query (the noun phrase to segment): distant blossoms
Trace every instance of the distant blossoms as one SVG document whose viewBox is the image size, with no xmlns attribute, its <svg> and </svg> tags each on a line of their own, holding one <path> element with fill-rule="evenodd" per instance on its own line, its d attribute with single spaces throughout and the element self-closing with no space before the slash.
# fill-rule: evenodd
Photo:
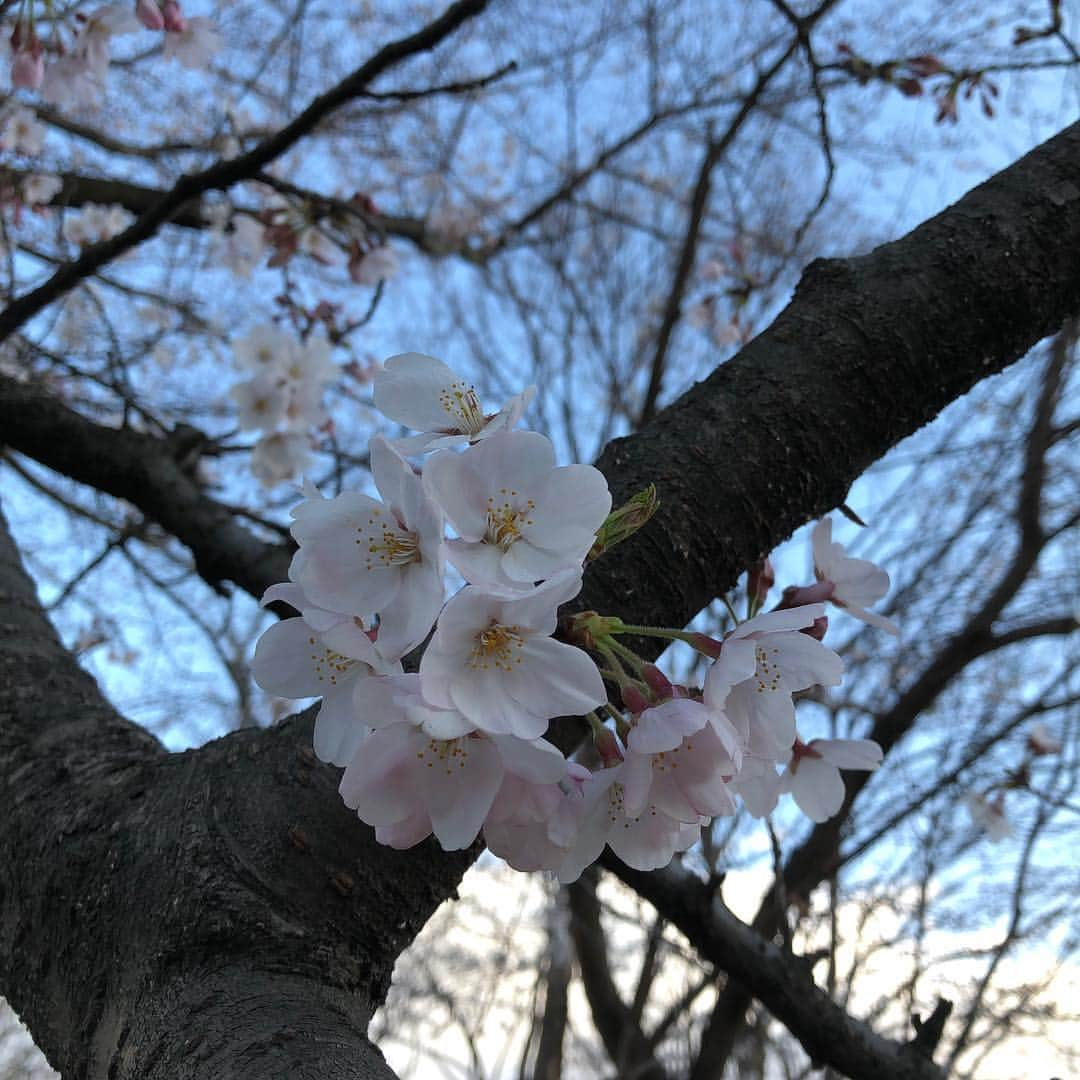
<svg viewBox="0 0 1080 1080">
<path fill-rule="evenodd" d="M 326 421 L 322 400 L 324 389 L 338 374 L 330 357 L 332 345 L 324 338 L 313 335 L 302 342 L 268 324 L 255 326 L 246 336 L 232 341 L 233 357 L 238 367 L 252 375 L 231 387 L 230 394 L 236 404 L 239 428 L 263 432 L 253 451 L 252 468 L 263 487 L 270 488 L 305 471 L 312 459 L 308 430 Z"/>
<path fill-rule="evenodd" d="M 820 641 L 826 623 L 823 603 L 789 604 L 751 617 L 719 640 L 658 627 L 661 636 L 680 636 L 713 660 L 701 692 L 676 685 L 619 641 L 619 635 L 652 632 L 591 611 L 560 620 L 560 610 L 580 592 L 584 563 L 647 522 L 656 495 L 615 511 L 603 475 L 589 465 L 556 466 L 553 444 L 537 433 L 514 430 L 533 395 L 531 387 L 490 412 L 473 386 L 440 361 L 416 352 L 392 357 L 374 378 L 373 402 L 386 417 L 422 433 L 393 441 L 377 435 L 369 444 L 375 495 L 350 490 L 326 499 L 309 483 L 293 515 L 290 581 L 271 588 L 265 599 L 287 603 L 300 614 L 268 629 L 256 650 L 254 676 L 271 694 L 323 697 L 315 729 L 315 753 L 344 768 L 341 797 L 390 847 L 407 848 L 433 834 L 446 850 L 468 848 L 481 833 L 493 851 L 521 870 L 546 869 L 571 882 L 608 846 L 633 868 L 654 869 L 693 845 L 712 818 L 735 813 L 739 795 L 755 815 L 769 813 L 786 792 L 811 819 L 821 822 L 839 810 L 845 791 L 840 769 L 873 770 L 882 760 L 879 746 L 862 739 L 798 739 L 793 693 L 840 683 L 842 660 Z M 288 425 L 290 385 L 307 363 L 291 338 L 261 326 L 234 344 L 236 362 L 250 377 L 233 389 L 244 425 Z M 833 595 L 850 605 L 875 600 L 864 563 L 822 548 Z M 569 759 L 545 738 L 553 719 L 587 716 L 593 747 Z M 467 582 L 444 606 L 444 569 L 449 562 Z M 404 656 L 426 642 L 417 674 L 402 673 Z M 609 685 L 618 689 L 623 709 L 608 703 Z M 421 468 L 404 456 L 431 455 Z"/>
<path fill-rule="evenodd" d="M 211 20 L 205 17 L 185 18 L 178 0 L 135 0 L 134 4 L 108 3 L 89 9 L 54 11 L 53 5 L 34 0 L 25 0 L 19 5 L 14 25 L 0 26 L 0 34 L 11 43 L 10 80 L 15 89 L 39 91 L 46 102 L 58 106 L 97 104 L 103 91 L 112 59 L 112 39 L 144 31 L 164 33 L 163 53 L 189 68 L 204 68 L 221 47 L 221 39 Z M 40 37 L 39 29 L 48 26 L 49 34 Z M 39 7 L 41 18 L 34 18 Z"/>
</svg>

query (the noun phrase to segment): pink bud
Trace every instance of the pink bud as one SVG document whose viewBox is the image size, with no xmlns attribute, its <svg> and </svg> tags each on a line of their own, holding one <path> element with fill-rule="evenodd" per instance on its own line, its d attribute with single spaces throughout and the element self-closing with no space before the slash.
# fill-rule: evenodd
<svg viewBox="0 0 1080 1080">
<path fill-rule="evenodd" d="M 645 663 L 642 668 L 642 675 L 648 687 L 662 698 L 671 698 L 672 694 L 672 684 L 663 672 L 654 665 Z"/>
<path fill-rule="evenodd" d="M 142 25 L 149 30 L 158 31 L 165 29 L 165 19 L 163 13 L 156 0 L 136 0 L 135 11 L 136 16 Z"/>
<path fill-rule="evenodd" d="M 775 571 L 770 559 L 766 557 L 751 568 L 748 575 L 748 593 L 758 606 L 764 603 L 770 589 L 775 582 Z"/>
<path fill-rule="evenodd" d="M 1046 725 L 1038 723 L 1028 732 L 1027 743 L 1029 751 L 1035 756 L 1054 754 L 1060 752 L 1062 748 L 1062 742 L 1052 735 Z"/>
<path fill-rule="evenodd" d="M 602 728 L 594 739 L 595 745 L 605 768 L 609 768 L 618 765 L 624 760 L 622 752 L 615 735 L 610 729 Z"/>
<path fill-rule="evenodd" d="M 831 599 L 835 591 L 835 585 L 828 581 L 819 581 L 813 585 L 805 586 L 788 586 L 783 590 L 781 602 L 777 605 L 776 610 L 782 610 L 794 608 L 816 603 L 821 603 Z"/>
<path fill-rule="evenodd" d="M 699 652 L 714 659 L 719 658 L 722 646 L 722 642 L 701 633 L 694 633 L 689 642 L 694 649 Z"/>
<path fill-rule="evenodd" d="M 187 27 L 186 20 L 182 13 L 179 3 L 175 0 L 164 0 L 161 10 L 165 32 L 183 33 Z"/>
<path fill-rule="evenodd" d="M 828 616 L 821 616 L 814 620 L 813 625 L 803 628 L 800 632 L 813 638 L 818 641 L 822 641 L 827 633 L 828 625 Z"/>
<path fill-rule="evenodd" d="M 40 88 L 44 75 L 44 61 L 40 45 L 35 40 L 32 44 L 16 53 L 12 60 L 10 77 L 13 88 L 36 90 Z"/>
<path fill-rule="evenodd" d="M 621 695 L 624 706 L 633 714 L 638 715 L 650 707 L 651 703 L 642 692 L 632 685 L 621 687 Z"/>
</svg>

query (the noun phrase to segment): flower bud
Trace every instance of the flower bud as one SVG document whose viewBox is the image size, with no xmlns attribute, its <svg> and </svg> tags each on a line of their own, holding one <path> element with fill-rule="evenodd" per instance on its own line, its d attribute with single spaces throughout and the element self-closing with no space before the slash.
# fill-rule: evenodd
<svg viewBox="0 0 1080 1080">
<path fill-rule="evenodd" d="M 165 29 L 165 21 L 163 13 L 156 0 L 136 0 L 135 14 L 141 24 L 146 28 L 153 31 L 160 31 Z"/>
<path fill-rule="evenodd" d="M 669 698 L 673 696 L 673 688 L 670 681 L 659 668 L 651 664 L 645 664 L 642 668 L 642 676 L 649 688 L 662 698 Z"/>
<path fill-rule="evenodd" d="M 622 687 L 620 692 L 624 706 L 634 715 L 638 715 L 648 709 L 652 704 L 638 688 L 632 685 L 627 685 Z"/>
<path fill-rule="evenodd" d="M 624 504 L 611 512 L 597 532 L 596 539 L 587 557 L 587 561 L 591 561 L 619 543 L 627 539 L 647 523 L 659 507 L 655 485 L 650 485 L 633 496 Z"/>
<path fill-rule="evenodd" d="M 11 66 L 10 77 L 13 88 L 36 90 L 40 88 L 44 75 L 44 60 L 39 46 L 36 50 L 30 48 L 21 50 L 14 55 Z"/>
<path fill-rule="evenodd" d="M 770 558 L 766 557 L 755 564 L 749 571 L 747 587 L 749 596 L 755 607 L 759 608 L 765 601 L 769 591 L 775 582 L 775 571 Z"/>
<path fill-rule="evenodd" d="M 161 10 L 164 30 L 168 32 L 182 33 L 186 30 L 187 24 L 177 0 L 164 0 Z"/>
<path fill-rule="evenodd" d="M 1027 746 L 1030 753 L 1034 756 L 1050 755 L 1060 752 L 1062 748 L 1062 743 L 1050 733 L 1045 724 L 1037 723 L 1029 732 L 1027 738 Z"/>
<path fill-rule="evenodd" d="M 804 586 L 788 586 L 783 591 L 781 600 L 775 610 L 784 610 L 816 603 L 821 603 L 831 599 L 835 591 L 835 585 L 829 581 L 819 581 L 812 585 Z"/>
<path fill-rule="evenodd" d="M 596 749 L 605 768 L 613 767 L 620 764 L 624 760 L 622 751 L 615 735 L 610 729 L 602 728 L 594 739 Z"/>
<path fill-rule="evenodd" d="M 695 650 L 713 659 L 719 658 L 722 646 L 722 642 L 716 639 L 700 633 L 693 633 L 689 642 Z"/>
</svg>

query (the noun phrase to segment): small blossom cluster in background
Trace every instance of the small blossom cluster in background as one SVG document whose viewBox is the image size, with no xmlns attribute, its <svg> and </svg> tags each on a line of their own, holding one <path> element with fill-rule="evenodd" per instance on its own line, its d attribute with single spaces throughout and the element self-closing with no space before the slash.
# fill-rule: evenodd
<svg viewBox="0 0 1080 1080">
<path fill-rule="evenodd" d="M 111 58 L 111 38 L 147 30 L 164 33 L 163 55 L 189 68 L 204 68 L 221 46 L 221 39 L 209 17 L 185 17 L 177 0 L 137 0 L 133 7 L 115 3 L 101 5 L 86 13 L 81 11 L 55 19 L 51 5 L 30 0 L 19 5 L 15 23 L 0 27 L 3 42 L 10 53 L 10 80 L 13 88 L 39 92 L 49 104 L 82 106 L 97 100 L 103 90 Z M 48 35 L 39 34 L 38 9 L 46 16 L 39 21 L 49 28 Z"/>
<path fill-rule="evenodd" d="M 323 389 L 336 377 L 337 371 L 330 357 L 332 347 L 328 339 L 312 334 L 304 342 L 270 325 L 258 325 L 242 338 L 233 342 L 233 355 L 238 367 L 249 376 L 233 386 L 230 392 L 237 407 L 239 428 L 263 432 L 252 455 L 252 470 L 266 489 L 305 470 L 312 463 L 308 430 L 325 422 L 326 416 L 322 404 Z"/>
<path fill-rule="evenodd" d="M 1019 763 L 999 782 L 982 791 L 968 791 L 964 797 L 964 802 L 973 823 L 991 842 L 998 843 L 1012 835 L 1012 826 L 1007 813 L 1006 793 L 1010 791 L 1026 791 L 1040 798 L 1040 793 L 1032 783 L 1032 767 L 1035 759 L 1060 753 L 1064 744 L 1043 724 L 1038 722 L 1027 732 L 1025 740 L 1025 751 Z"/>
<path fill-rule="evenodd" d="M 378 435 L 369 446 L 377 498 L 351 490 L 328 500 L 309 484 L 293 514 L 294 555 L 288 581 L 269 589 L 264 602 L 283 602 L 300 613 L 269 628 L 255 649 L 254 678 L 269 693 L 292 698 L 322 696 L 313 739 L 320 759 L 345 767 L 340 793 L 383 843 L 405 849 L 433 834 L 447 850 L 469 847 L 481 832 L 489 848 L 520 870 L 552 870 L 570 882 L 608 846 L 639 870 L 657 868 L 691 846 L 712 817 L 733 814 L 739 796 L 753 815 L 767 815 L 786 792 L 813 821 L 824 821 L 839 810 L 845 794 L 840 769 L 874 770 L 883 757 L 877 744 L 865 739 L 799 739 L 793 694 L 842 680 L 842 659 L 820 641 L 827 629 L 826 600 L 894 633 L 892 624 L 866 609 L 888 589 L 887 574 L 832 542 L 828 520 L 813 533 L 817 584 L 787 589 L 774 611 L 760 611 L 774 578 L 767 561 L 751 574 L 748 617 L 722 640 L 683 630 L 629 625 L 617 617 L 585 611 L 559 624 L 559 608 L 580 592 L 584 563 L 641 527 L 657 504 L 649 491 L 614 512 L 603 475 L 589 465 L 556 466 L 553 445 L 538 433 L 514 430 L 534 392 L 530 389 L 489 414 L 472 387 L 437 359 L 411 353 L 391 358 L 374 379 L 374 403 L 384 416 L 421 433 L 394 442 Z M 675 684 L 620 639 L 645 634 L 686 642 L 713 660 L 701 690 Z M 552 719 L 567 715 L 588 717 L 592 739 L 570 760 L 546 738 Z M 446 562 L 467 582 L 444 604 Z M 416 673 L 404 673 L 401 660 L 430 636 Z M 244 346 L 254 359 L 260 341 L 275 355 L 275 340 L 265 334 Z M 430 454 L 421 470 L 407 460 Z M 605 680 L 623 707 L 611 705 Z"/>
</svg>

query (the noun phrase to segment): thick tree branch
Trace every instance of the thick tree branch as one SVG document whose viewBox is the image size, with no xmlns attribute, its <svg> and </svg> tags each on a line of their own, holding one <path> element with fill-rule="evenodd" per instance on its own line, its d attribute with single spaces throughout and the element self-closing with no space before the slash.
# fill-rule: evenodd
<svg viewBox="0 0 1080 1080">
<path fill-rule="evenodd" d="M 909 733 L 919 718 L 962 671 L 977 660 L 1014 643 L 1047 634 L 1069 634 L 1076 629 L 1076 618 L 1064 616 L 996 633 L 991 629 L 1029 576 L 1049 538 L 1041 525 L 1039 512 L 1045 475 L 1045 454 L 1052 441 L 1053 411 L 1059 394 L 1069 349 L 1075 339 L 1071 323 L 1058 336 L 1051 351 L 1025 447 L 1023 475 L 1015 515 L 1018 526 L 1017 550 L 1009 564 L 964 626 L 937 650 L 934 658 L 886 711 L 876 717 L 869 735 L 887 753 Z M 847 775 L 845 801 L 836 815 L 815 827 L 806 839 L 790 854 L 781 879 L 764 900 L 753 921 L 754 928 L 763 935 L 773 934 L 782 921 L 785 898 L 805 897 L 839 866 L 840 838 L 855 802 L 873 774 L 855 772 Z M 725 987 L 716 1004 L 708 1033 L 711 1053 L 721 1062 L 729 1056 L 744 1025 L 751 997 L 749 990 L 734 980 Z"/>
<path fill-rule="evenodd" d="M 754 991 L 754 995 L 767 1003 L 769 1010 L 793 1032 L 816 1064 L 828 1064 L 854 1080 L 942 1080 L 944 1073 L 912 1045 L 884 1039 L 839 1006 L 814 982 L 807 962 L 771 942 L 737 919 L 713 894 L 709 886 L 677 864 L 648 874 L 633 870 L 606 851 L 601 863 L 653 905 L 694 943 L 701 955 Z"/>
<path fill-rule="evenodd" d="M 127 501 L 190 548 L 199 574 L 216 589 L 227 579 L 259 598 L 271 582 L 286 578 L 290 554 L 288 546 L 262 541 L 237 522 L 235 513 L 208 496 L 196 481 L 195 461 L 204 437 L 194 430 L 183 426 L 164 438 L 126 428 L 109 428 L 86 419 L 54 398 L 42 385 L 0 375 L 0 439 L 8 446 L 77 481 Z"/>
<path fill-rule="evenodd" d="M 12 1001 L 55 1066 L 66 1075 L 121 1080 L 222 1080 L 254 1077 L 366 1078 L 392 1076 L 365 1034 L 369 1014 L 385 995 L 393 960 L 458 881 L 475 852 L 449 856 L 423 847 L 405 855 L 380 847 L 335 795 L 338 771 L 318 764 L 311 753 L 311 712 L 270 730 L 240 732 L 189 754 L 169 755 L 147 733 L 118 717 L 58 641 L 34 600 L 34 591 L 0 517 L 0 798 L 5 806 L 4 857 L 0 862 L 0 990 Z"/>
</svg>

